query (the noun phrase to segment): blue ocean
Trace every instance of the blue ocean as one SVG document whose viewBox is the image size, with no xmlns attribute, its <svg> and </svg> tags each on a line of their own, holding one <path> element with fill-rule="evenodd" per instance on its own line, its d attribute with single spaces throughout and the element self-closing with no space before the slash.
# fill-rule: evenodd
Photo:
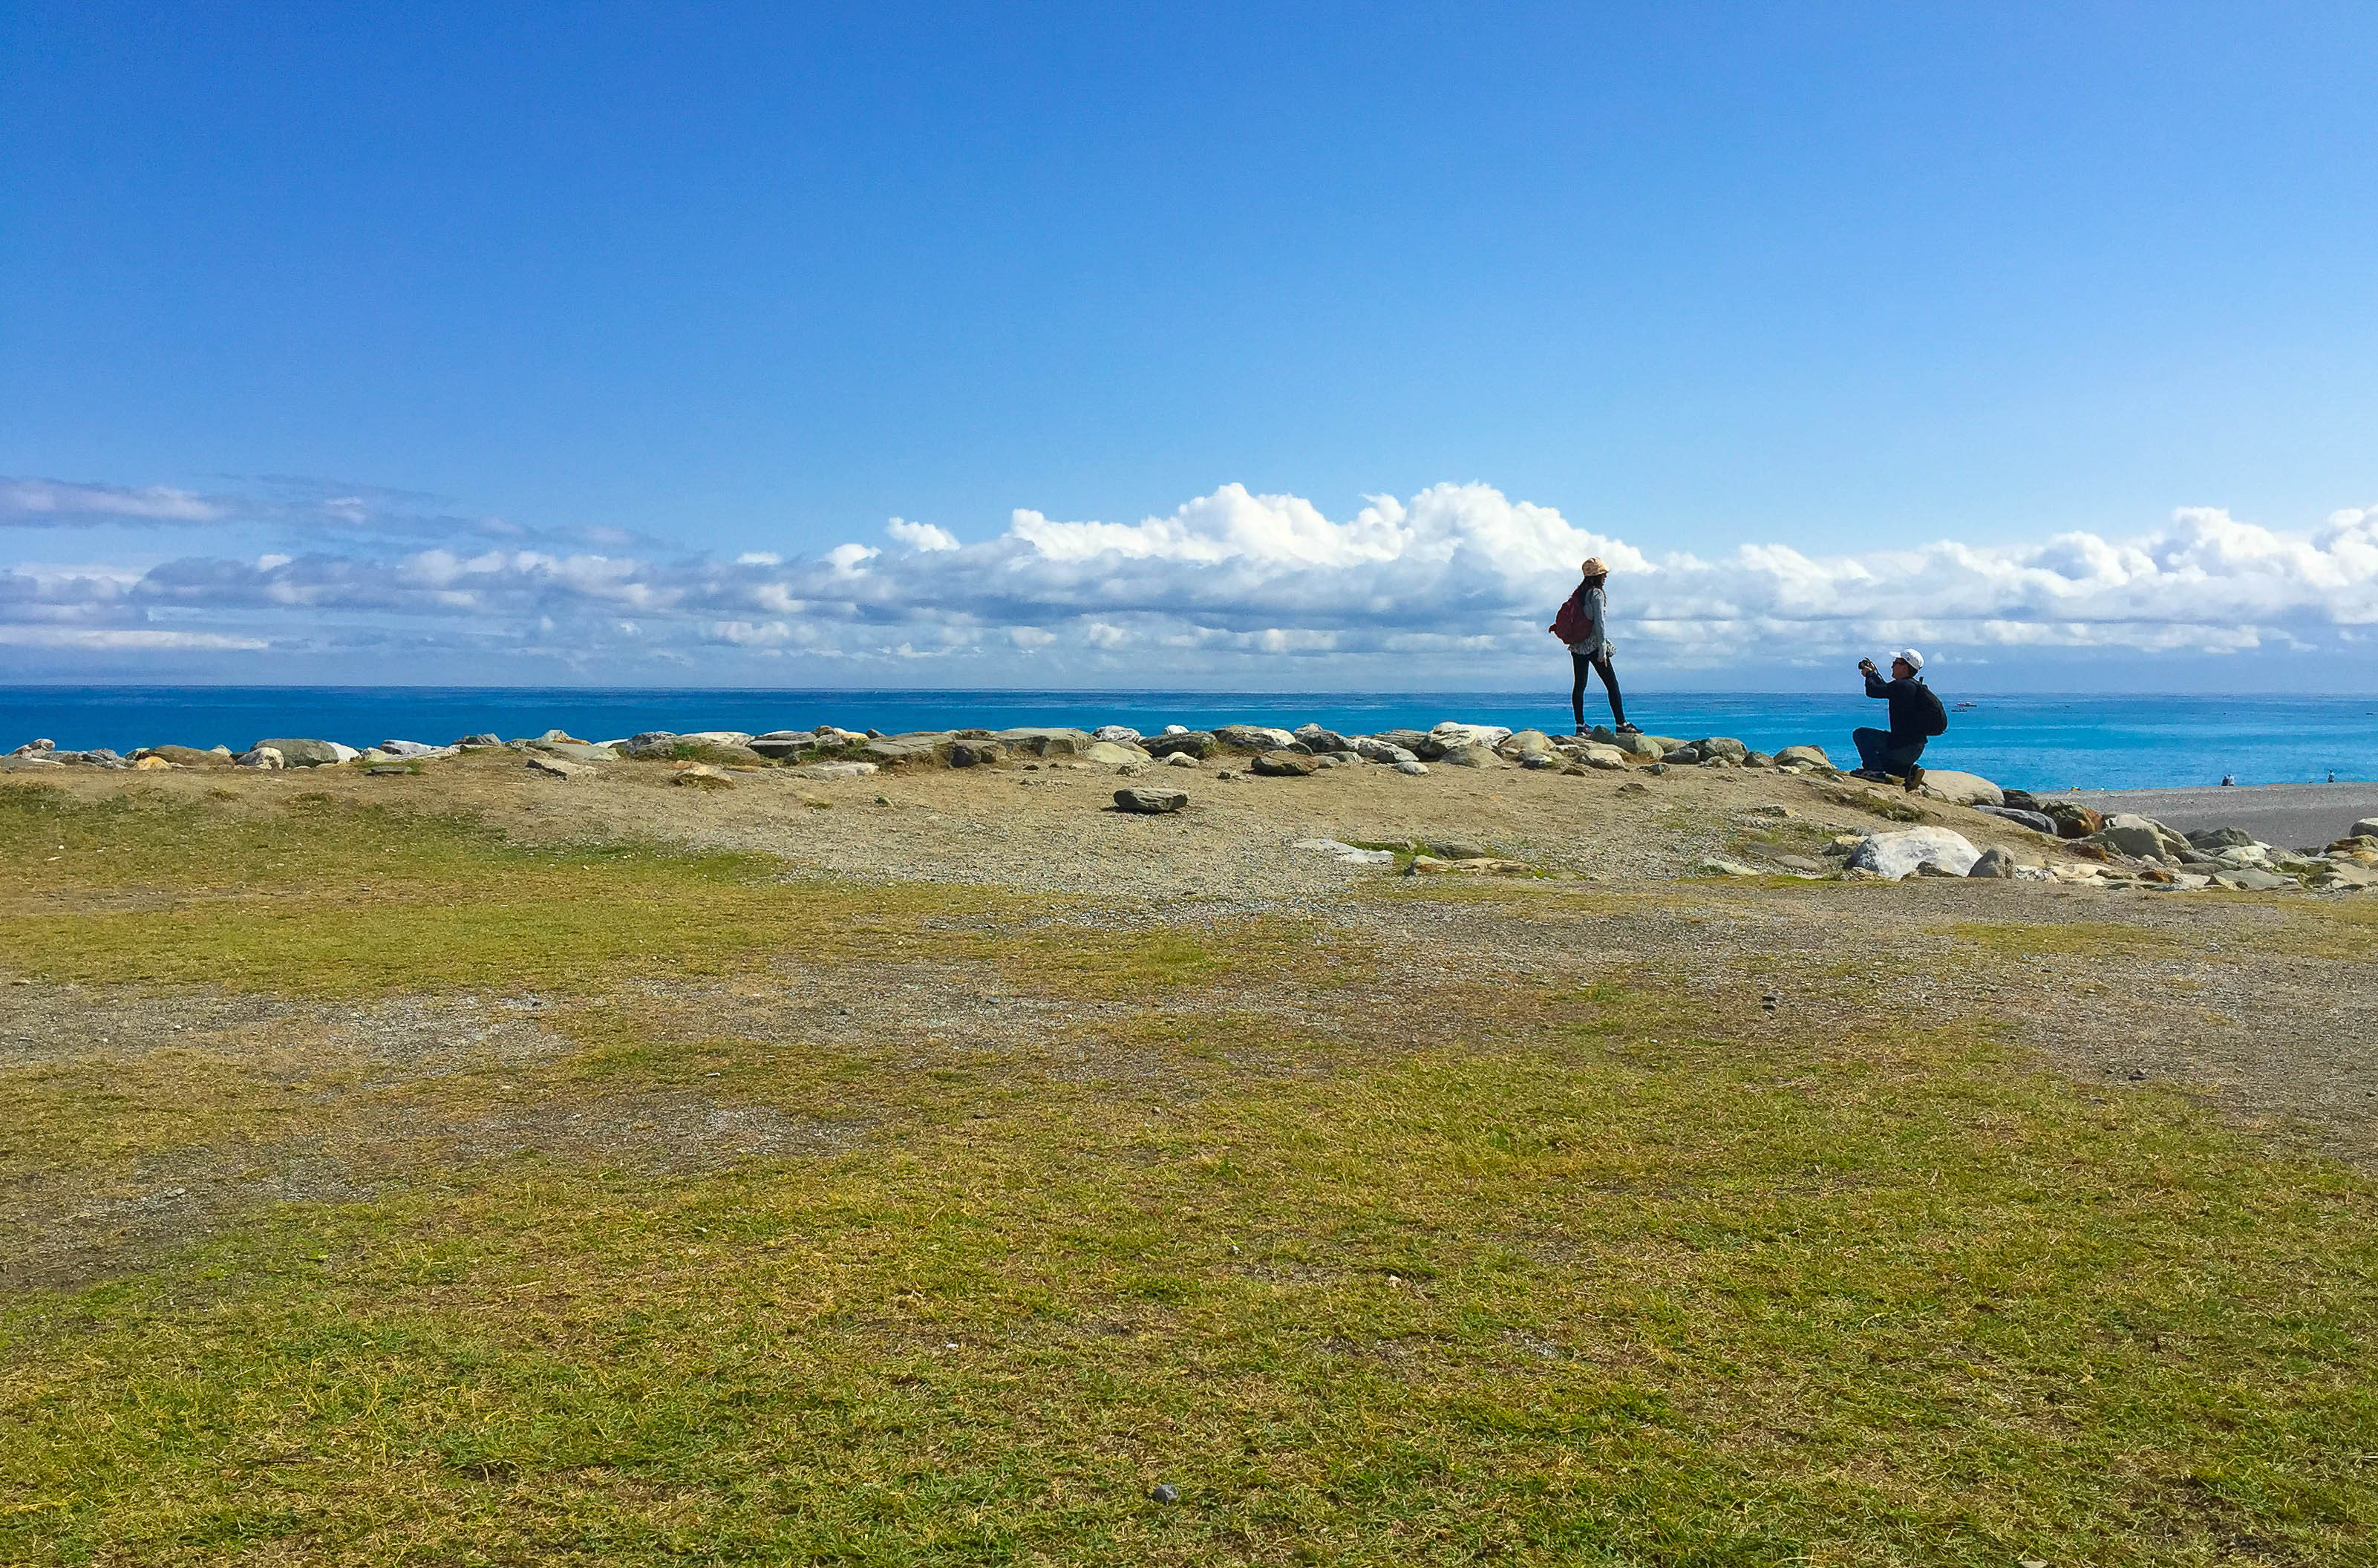
<svg viewBox="0 0 2378 1568">
<path fill-rule="evenodd" d="M 68 748 L 175 744 L 240 749 L 267 736 L 313 736 L 365 747 L 389 737 L 442 743 L 467 735 L 534 736 L 554 726 L 592 740 L 657 729 L 803 730 L 822 723 L 883 731 L 1120 723 L 1151 733 L 1172 722 L 1196 727 L 1234 721 L 1293 726 L 1311 720 L 1350 733 L 1429 725 L 1448 718 L 1555 730 L 1568 724 L 1566 692 L 1237 693 L 1171 691 L 619 689 L 568 688 L 0 687 L 0 751 L 40 736 Z M 1927 751 L 1928 765 L 1962 768 L 2026 789 L 2142 788 L 2215 784 L 2228 775 L 2240 784 L 2378 780 L 2378 698 L 2021 695 L 1952 698 L 1951 729 Z M 1810 742 L 1853 766 L 1852 727 L 1882 724 L 1882 704 L 1849 694 L 1629 692 L 1629 714 L 1647 731 L 1687 737 L 1730 735 L 1763 750 Z M 1595 691 L 1589 699 L 1589 722 L 1607 717 Z"/>
</svg>

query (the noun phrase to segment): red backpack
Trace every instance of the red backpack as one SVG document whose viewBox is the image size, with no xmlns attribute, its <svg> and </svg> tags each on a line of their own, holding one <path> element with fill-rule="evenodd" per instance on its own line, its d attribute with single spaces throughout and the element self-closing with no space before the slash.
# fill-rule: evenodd
<svg viewBox="0 0 2378 1568">
<path fill-rule="evenodd" d="M 1551 628 L 1553 634 L 1565 644 L 1573 645 L 1583 640 L 1588 629 L 1582 605 L 1586 586 L 1580 583 L 1560 608 Z"/>
</svg>

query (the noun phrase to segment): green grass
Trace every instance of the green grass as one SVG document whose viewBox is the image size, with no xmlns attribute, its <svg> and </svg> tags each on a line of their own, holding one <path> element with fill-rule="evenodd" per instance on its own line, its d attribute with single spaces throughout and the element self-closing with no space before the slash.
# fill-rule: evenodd
<svg viewBox="0 0 2378 1568">
<path fill-rule="evenodd" d="M 1745 1023 L 1654 978 L 1519 989 L 1463 977 L 1387 994 L 1330 927 L 1275 920 L 1166 928 L 1067 924 L 1047 906 L 883 903 L 876 937 L 838 946 L 829 931 L 878 894 L 772 882 L 758 865 L 619 846 L 604 860 L 517 845 L 467 821 L 354 813 L 91 817 L 45 804 L 42 831 L 82 831 L 94 876 L 174 863 L 147 834 L 230 835 L 329 867 L 406 860 L 389 906 L 428 910 L 491 876 L 516 900 L 578 898 L 594 864 L 645 955 L 707 895 L 796 936 L 813 984 L 863 998 L 886 957 L 990 976 L 1054 1011 L 1046 1030 L 997 1038 L 745 1038 L 708 1003 L 604 988 L 594 937 L 566 934 L 534 980 L 581 976 L 556 1057 L 392 1083 L 302 1040 L 244 1062 L 184 1053 L 0 1072 L 6 1103 L 26 1108 L 5 1174 L 121 1171 L 188 1144 L 354 1148 L 385 1187 L 369 1202 L 265 1208 L 107 1283 L 0 1301 L 0 1561 L 34 1562 L 1662 1563 L 2350 1562 L 2378 1552 L 2378 1408 L 2367 1366 L 2378 1317 L 2378 1193 L 2361 1174 L 2228 1135 L 2176 1096 L 2075 1089 L 1973 1025 L 1914 1036 L 1880 1017 L 1808 1038 Z M 602 1111 L 667 1095 L 857 1130 L 819 1152 L 662 1175 L 636 1157 L 457 1156 L 433 1133 L 508 1105 Z M 452 950 L 347 952 L 389 987 L 447 983 Z M 1242 1002 L 1249 986 L 1302 977 L 1327 1028 Z M 192 954 L 251 940 L 235 923 L 166 944 Z M 278 930 L 309 974 L 327 962 L 301 921 Z M 121 977 L 126 942 L 90 941 L 94 976 Z M 7 921 L 11 953 L 50 922 L 46 912 Z M 212 858 L 226 911 L 258 903 Z M 729 988 L 766 999 L 757 967 Z"/>
</svg>

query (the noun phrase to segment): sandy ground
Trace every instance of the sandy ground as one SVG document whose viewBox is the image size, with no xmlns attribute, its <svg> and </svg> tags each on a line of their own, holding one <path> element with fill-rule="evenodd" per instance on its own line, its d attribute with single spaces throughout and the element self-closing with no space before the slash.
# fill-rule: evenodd
<svg viewBox="0 0 2378 1568">
<path fill-rule="evenodd" d="M 2151 816 L 2181 832 L 2234 825 L 2245 829 L 2262 841 L 2295 848 L 2319 848 L 2348 832 L 2357 820 L 2378 817 L 2378 783 L 2352 783 L 2125 791 L 2083 792 L 2073 796 L 2099 812 L 2130 811 Z"/>
</svg>

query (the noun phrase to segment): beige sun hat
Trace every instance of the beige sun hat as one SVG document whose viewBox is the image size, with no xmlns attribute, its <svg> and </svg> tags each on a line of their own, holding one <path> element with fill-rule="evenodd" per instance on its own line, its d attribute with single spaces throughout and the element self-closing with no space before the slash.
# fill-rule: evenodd
<svg viewBox="0 0 2378 1568">
<path fill-rule="evenodd" d="M 1597 556 L 1586 559 L 1581 565 L 1581 574 L 1586 577 L 1607 576 L 1609 571 L 1607 565 Z"/>
</svg>

